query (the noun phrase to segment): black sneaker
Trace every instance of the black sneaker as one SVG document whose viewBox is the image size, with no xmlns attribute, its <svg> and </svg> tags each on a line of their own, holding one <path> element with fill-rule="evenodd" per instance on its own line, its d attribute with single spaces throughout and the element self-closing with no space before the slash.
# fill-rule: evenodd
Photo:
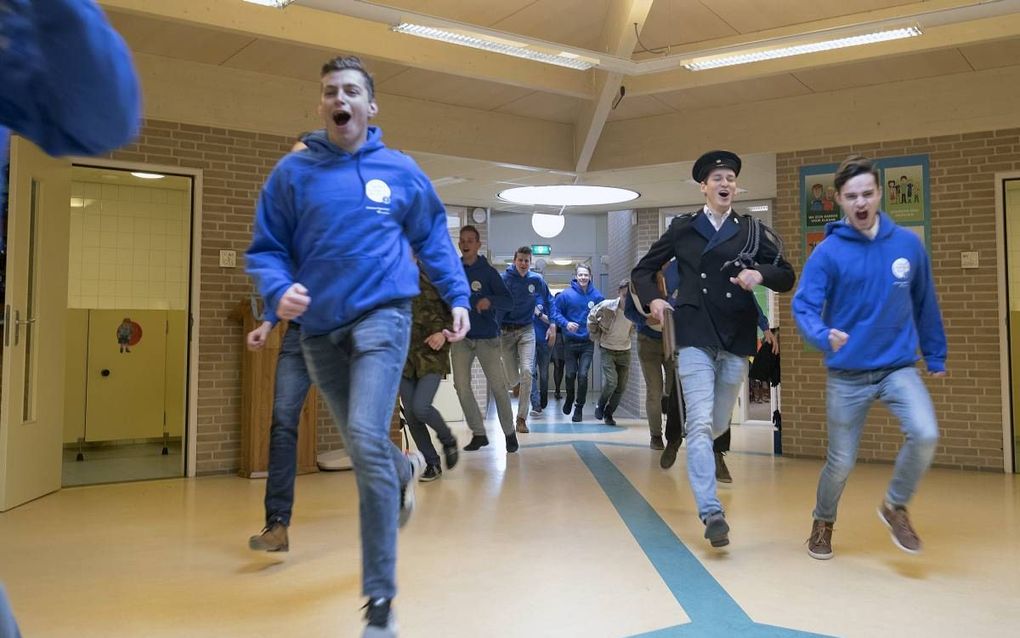
<svg viewBox="0 0 1020 638">
<path fill-rule="evenodd" d="M 615 426 L 618 424 L 613 417 L 613 410 L 606 409 L 604 412 L 604 416 L 603 420 L 606 425 Z"/>
<path fill-rule="evenodd" d="M 506 451 L 509 453 L 514 453 L 518 451 L 519 445 L 516 433 L 511 433 L 513 434 L 506 435 Z"/>
<path fill-rule="evenodd" d="M 574 396 L 572 393 L 567 393 L 562 408 L 563 414 L 570 414 L 573 408 Z"/>
<path fill-rule="evenodd" d="M 562 394 L 558 391 L 557 390 L 554 394 L 554 398 L 555 400 L 559 400 L 562 398 Z"/>
<path fill-rule="evenodd" d="M 473 435 L 470 441 L 463 449 L 466 451 L 475 451 L 489 444 L 489 441 L 486 435 Z"/>
<path fill-rule="evenodd" d="M 603 406 L 598 403 L 597 402 L 595 407 L 594 412 L 595 419 L 599 420 L 603 420 L 605 413 Z"/>
<path fill-rule="evenodd" d="M 571 421 L 576 423 L 581 421 L 583 417 L 582 412 L 584 407 L 578 404 L 574 409 L 573 416 L 571 417 Z"/>
<path fill-rule="evenodd" d="M 391 599 L 379 598 L 368 602 L 364 607 L 366 626 L 361 638 L 397 638 L 397 627 L 394 614 L 391 609 Z"/>
<path fill-rule="evenodd" d="M 664 450 L 665 446 L 662 436 L 650 436 L 650 449 L 658 451 Z"/>
<path fill-rule="evenodd" d="M 720 452 L 715 452 L 716 473 L 715 471 L 716 480 L 721 483 L 732 483 L 733 481 L 732 477 L 724 460 L 724 453 Z"/>
<path fill-rule="evenodd" d="M 287 526 L 279 521 L 274 520 L 263 529 L 260 533 L 249 538 L 249 545 L 250 549 L 256 551 L 279 552 L 289 552 L 289 546 Z"/>
<path fill-rule="evenodd" d="M 730 529 L 722 512 L 709 515 L 705 520 L 705 538 L 709 540 L 712 547 L 723 547 L 729 544 L 728 533 Z"/>
<path fill-rule="evenodd" d="M 438 465 L 428 465 L 418 480 L 421 482 L 430 482 L 439 479 L 442 474 L 442 468 Z"/>
<path fill-rule="evenodd" d="M 459 450 L 455 439 L 450 445 L 443 445 L 443 452 L 447 470 L 451 470 L 456 466 L 459 459 Z"/>
</svg>

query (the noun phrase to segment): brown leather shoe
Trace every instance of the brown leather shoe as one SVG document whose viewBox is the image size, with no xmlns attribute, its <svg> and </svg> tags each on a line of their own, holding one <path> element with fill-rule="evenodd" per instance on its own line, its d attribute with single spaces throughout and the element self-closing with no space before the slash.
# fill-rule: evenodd
<svg viewBox="0 0 1020 638">
<path fill-rule="evenodd" d="M 255 551 L 280 552 L 289 552 L 289 545 L 287 527 L 278 521 L 274 521 L 266 527 L 257 535 L 251 536 L 249 540 L 249 548 Z"/>
<path fill-rule="evenodd" d="M 911 524 L 906 508 L 901 506 L 891 506 L 884 501 L 878 510 L 879 517 L 890 531 L 893 542 L 900 549 L 911 554 L 919 554 L 922 548 L 921 541 Z"/>
<path fill-rule="evenodd" d="M 714 455 L 715 456 L 716 470 L 715 476 L 717 481 L 721 483 L 732 483 L 733 481 L 732 477 L 724 460 L 724 454 L 721 452 L 715 452 Z"/>
<path fill-rule="evenodd" d="M 833 558 L 833 553 L 831 544 L 831 540 L 833 529 L 833 523 L 816 519 L 814 519 L 812 526 L 811 534 L 807 542 L 808 546 L 808 552 L 811 557 L 820 560 L 827 560 Z"/>
<path fill-rule="evenodd" d="M 529 433 L 530 431 L 527 425 L 524 417 L 518 416 L 516 420 L 516 431 L 519 433 Z"/>
</svg>

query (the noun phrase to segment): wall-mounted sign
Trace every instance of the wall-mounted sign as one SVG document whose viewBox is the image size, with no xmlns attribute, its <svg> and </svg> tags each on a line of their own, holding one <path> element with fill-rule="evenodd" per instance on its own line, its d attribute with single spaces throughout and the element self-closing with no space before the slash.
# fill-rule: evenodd
<svg viewBox="0 0 1020 638">
<path fill-rule="evenodd" d="M 551 245 L 537 244 L 539 245 L 531 245 L 533 255 L 551 255 Z"/>
</svg>

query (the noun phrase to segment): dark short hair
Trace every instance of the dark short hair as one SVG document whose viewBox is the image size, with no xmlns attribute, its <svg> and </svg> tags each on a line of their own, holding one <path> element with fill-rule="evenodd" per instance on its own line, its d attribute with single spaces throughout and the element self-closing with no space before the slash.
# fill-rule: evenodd
<svg viewBox="0 0 1020 638">
<path fill-rule="evenodd" d="M 533 256 L 533 252 L 530 246 L 522 246 L 517 248 L 514 255 L 515 260 L 519 254 L 525 254 L 529 256 Z"/>
<path fill-rule="evenodd" d="M 843 185 L 853 178 L 863 174 L 870 173 L 874 177 L 876 185 L 881 183 L 878 171 L 872 159 L 858 155 L 847 157 L 839 166 L 834 177 L 834 185 L 837 191 L 841 192 Z"/>
<path fill-rule="evenodd" d="M 478 230 L 475 226 L 471 225 L 466 225 L 460 228 L 459 234 L 461 235 L 466 232 L 474 233 L 476 240 L 480 242 L 480 234 Z"/>
<path fill-rule="evenodd" d="M 371 75 L 364 66 L 360 58 L 353 56 L 339 56 L 329 60 L 322 66 L 320 78 L 334 72 L 346 70 L 354 70 L 360 72 L 365 81 L 365 85 L 369 94 L 369 99 L 374 99 L 374 81 Z"/>
</svg>

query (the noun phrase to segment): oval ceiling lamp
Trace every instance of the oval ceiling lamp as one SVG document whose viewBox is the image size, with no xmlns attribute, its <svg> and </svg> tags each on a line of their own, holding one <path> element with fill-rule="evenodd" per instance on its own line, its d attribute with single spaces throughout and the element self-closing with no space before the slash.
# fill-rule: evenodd
<svg viewBox="0 0 1020 638">
<path fill-rule="evenodd" d="M 544 238 L 553 238 L 561 233 L 565 225 L 565 219 L 562 215 L 556 214 L 533 213 L 532 218 L 532 226 L 536 233 Z"/>
<path fill-rule="evenodd" d="M 606 205 L 630 201 L 638 198 L 640 194 L 632 190 L 622 188 L 579 184 L 559 185 L 516 187 L 499 192 L 498 197 L 502 200 L 516 204 L 533 205 L 562 206 L 583 206 Z"/>
</svg>

